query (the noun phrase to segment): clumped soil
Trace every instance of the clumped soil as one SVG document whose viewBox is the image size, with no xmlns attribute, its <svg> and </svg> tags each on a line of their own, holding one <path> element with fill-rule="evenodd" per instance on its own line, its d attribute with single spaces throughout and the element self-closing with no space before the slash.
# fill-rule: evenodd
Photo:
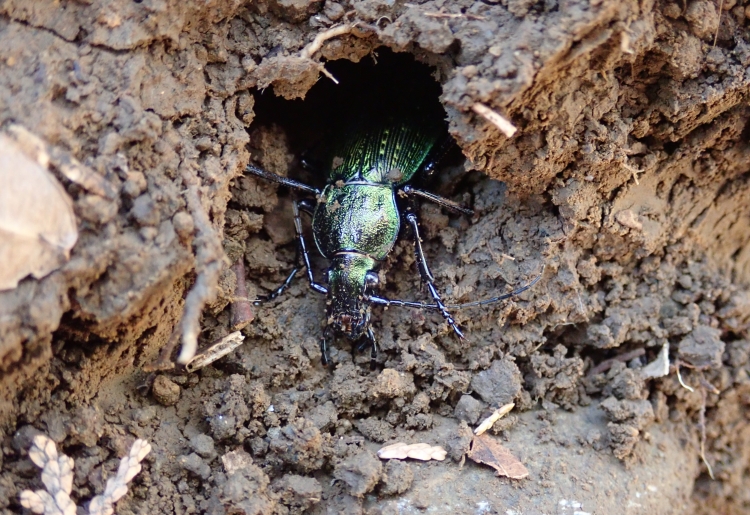
<svg viewBox="0 0 750 515">
<path fill-rule="evenodd" d="M 73 157 L 118 193 L 108 198 L 70 181 L 51 164 L 73 201 L 80 235 L 69 262 L 43 279 L 26 278 L 15 290 L 0 292 L 0 513 L 20 513 L 19 492 L 42 484 L 26 452 L 35 433 L 44 432 L 75 460 L 74 497 L 82 504 L 100 491 L 135 438 L 147 438 L 154 448 L 117 511 L 123 513 L 604 513 L 744 513 L 750 508 L 749 327 L 750 235 L 750 6 L 734 0 L 673 2 L 523 0 L 427 2 L 279 0 L 257 1 L 28 2 L 10 0 L 0 5 L 0 124 L 21 124 L 60 155 Z M 344 99 L 360 85 L 366 101 L 399 76 L 424 84 L 424 96 L 445 112 L 449 131 L 461 150 L 450 153 L 431 188 L 475 208 L 474 218 L 455 216 L 427 203 L 421 210 L 424 244 L 437 284 L 450 303 L 490 297 L 531 280 L 545 266 L 541 282 L 512 301 L 454 312 L 469 338 L 460 343 L 437 314 L 403 310 L 377 310 L 373 321 L 381 350 L 375 370 L 343 340 L 332 345 L 330 368 L 321 367 L 318 345 L 325 302 L 298 279 L 283 297 L 257 308 L 242 348 L 196 373 L 146 371 L 169 341 L 199 320 L 202 345 L 229 333 L 229 307 L 238 281 L 229 264 L 244 259 L 248 297 L 265 293 L 282 281 L 295 259 L 289 191 L 242 174 L 249 161 L 270 171 L 312 181 L 316 176 L 301 169 L 299 156 L 346 111 Z M 530 470 L 530 478 L 513 482 L 463 458 L 474 423 L 511 400 L 517 408 L 491 430 Z M 402 240 L 383 266 L 383 292 L 392 298 L 423 299 L 410 242 Z M 381 462 L 374 454 L 381 444 L 402 441 L 443 445 L 450 455 L 445 462 Z M 478 102 L 500 113 L 519 129 L 511 139 L 472 110 Z M 664 377 L 643 372 L 667 345 L 671 367 Z M 319 44 L 312 41 L 334 25 L 348 28 Z M 356 80 L 376 76 L 372 91 Z M 321 68 L 341 81 L 337 90 Z M 315 257 L 316 275 L 327 265 Z"/>
</svg>

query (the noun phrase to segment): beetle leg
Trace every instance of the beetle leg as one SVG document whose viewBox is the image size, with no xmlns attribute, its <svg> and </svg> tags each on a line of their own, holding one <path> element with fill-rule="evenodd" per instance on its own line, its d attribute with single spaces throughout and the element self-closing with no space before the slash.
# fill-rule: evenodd
<svg viewBox="0 0 750 515">
<path fill-rule="evenodd" d="M 418 197 L 428 200 L 459 214 L 464 214 L 470 216 L 474 215 L 474 211 L 459 204 L 451 200 L 423 190 L 416 189 L 408 185 L 404 185 L 399 192 L 407 196 Z"/>
<path fill-rule="evenodd" d="M 376 362 L 378 354 L 377 344 L 374 333 L 373 329 L 370 327 L 367 328 L 367 333 L 363 336 L 364 340 L 362 343 L 357 346 L 357 351 L 361 352 L 369 346 L 371 351 L 370 354 L 370 367 L 373 371 L 376 367 Z"/>
<path fill-rule="evenodd" d="M 266 180 L 273 182 L 314 195 L 317 197 L 321 194 L 320 190 L 299 182 L 261 169 L 252 165 L 248 165 L 245 170 L 251 173 Z"/>
<path fill-rule="evenodd" d="M 280 286 L 267 295 L 260 296 L 253 301 L 253 305 L 257 306 L 265 302 L 271 301 L 280 295 L 285 292 L 299 272 L 304 268 L 310 269 L 310 261 L 307 255 L 307 248 L 304 237 L 302 234 L 302 220 L 299 221 L 299 230 L 297 230 L 297 222 L 300 210 L 312 215 L 312 207 L 311 202 L 307 199 L 296 201 L 292 205 L 294 210 L 295 217 L 294 228 L 297 240 L 297 251 L 294 260 L 294 267 L 287 277 Z M 327 293 L 326 287 L 316 283 L 310 278 L 312 274 L 308 272 L 308 279 L 310 279 L 310 288 L 320 293 Z M 300 263 L 300 256 L 304 256 L 304 263 Z M 294 209 L 295 205 L 298 209 Z"/>
<path fill-rule="evenodd" d="M 279 287 L 267 295 L 259 296 L 253 301 L 253 305 L 257 306 L 263 303 L 273 300 L 283 293 L 290 285 L 294 278 L 301 268 L 301 266 L 295 265 L 288 276 Z M 294 261 L 297 262 L 297 257 Z"/>
<path fill-rule="evenodd" d="M 297 243 L 294 267 L 283 283 L 268 295 L 260 297 L 253 302 L 256 305 L 275 299 L 285 291 L 291 284 L 296 275 L 302 268 L 306 268 L 310 287 L 317 292 L 325 294 L 328 292 L 325 286 L 315 282 L 310 265 L 308 252 L 302 230 L 300 210 L 312 214 L 312 207 L 311 202 L 307 199 L 297 201 L 293 201 L 293 208 L 295 228 Z M 302 257 L 303 262 L 300 262 L 300 257 Z"/>
<path fill-rule="evenodd" d="M 373 329 L 368 326 L 367 337 L 370 342 L 371 347 L 370 364 L 370 369 L 375 371 L 376 365 L 376 361 L 378 353 L 377 344 L 374 333 Z"/>
<path fill-rule="evenodd" d="M 322 365 L 327 367 L 330 363 L 330 358 L 328 354 L 328 340 L 331 336 L 331 326 L 329 325 L 324 328 L 322 336 L 320 340 L 321 360 Z"/>
<path fill-rule="evenodd" d="M 412 228 L 414 237 L 416 259 L 419 271 L 422 279 L 427 285 L 429 292 L 442 316 L 448 323 L 461 340 L 465 337 L 443 303 L 439 294 L 434 284 L 434 278 L 431 273 L 427 264 L 422 247 L 419 233 L 417 216 L 413 213 L 407 213 L 405 218 Z"/>
<path fill-rule="evenodd" d="M 293 207 L 295 230 L 300 252 L 306 269 L 310 288 L 319 293 L 326 294 L 328 293 L 328 289 L 321 284 L 315 282 L 312 268 L 310 264 L 309 255 L 302 230 L 302 225 L 300 213 L 300 208 L 309 212 L 310 204 L 306 201 L 293 201 Z"/>
</svg>

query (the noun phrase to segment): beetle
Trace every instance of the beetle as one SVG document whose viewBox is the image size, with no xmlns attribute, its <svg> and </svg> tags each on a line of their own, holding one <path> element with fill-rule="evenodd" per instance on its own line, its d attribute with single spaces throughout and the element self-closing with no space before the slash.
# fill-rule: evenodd
<svg viewBox="0 0 750 515">
<path fill-rule="evenodd" d="M 410 183 L 419 172 L 429 176 L 444 153 L 447 145 L 439 145 L 434 133 L 419 128 L 417 123 L 390 123 L 354 134 L 339 150 L 338 155 L 332 159 L 326 185 L 322 190 L 250 165 L 246 169 L 250 174 L 301 192 L 309 197 L 292 202 L 297 248 L 294 267 L 282 284 L 269 294 L 256 300 L 255 305 L 274 299 L 286 290 L 299 272 L 305 268 L 310 289 L 327 296 L 326 320 L 320 344 L 323 365 L 329 365 L 328 346 L 334 337 L 343 335 L 354 343 L 364 340 L 357 348 L 360 352 L 369 345 L 371 349 L 371 368 L 375 367 L 377 343 L 370 321 L 372 304 L 438 310 L 460 340 L 464 339 L 463 333 L 448 310 L 489 304 L 513 297 L 530 288 L 541 278 L 541 273 L 529 283 L 508 293 L 480 301 L 446 305 L 441 298 L 424 255 L 415 200 L 424 199 L 456 213 L 472 216 L 473 211 L 451 200 L 414 187 Z M 411 229 L 419 273 L 429 292 L 433 303 L 393 300 L 377 295 L 378 280 L 377 267 L 389 254 L 397 241 L 402 224 Z M 312 215 L 312 229 L 317 250 L 330 262 L 327 274 L 327 286 L 315 280 L 310 263 L 309 252 L 302 228 L 301 211 Z"/>
</svg>

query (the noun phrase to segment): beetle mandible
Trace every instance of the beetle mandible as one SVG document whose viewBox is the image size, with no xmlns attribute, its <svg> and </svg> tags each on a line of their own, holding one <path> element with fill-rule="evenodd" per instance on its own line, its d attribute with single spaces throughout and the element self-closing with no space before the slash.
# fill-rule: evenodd
<svg viewBox="0 0 750 515">
<path fill-rule="evenodd" d="M 356 343 L 364 339 L 358 350 L 371 346 L 371 368 L 375 367 L 377 344 L 370 322 L 371 305 L 396 306 L 438 310 L 460 340 L 465 337 L 448 310 L 488 304 L 510 298 L 532 287 L 541 277 L 541 273 L 529 283 L 511 292 L 484 300 L 452 305 L 445 305 L 436 287 L 422 248 L 415 199 L 426 199 L 459 214 L 473 215 L 473 211 L 443 197 L 412 187 L 409 183 L 419 172 L 430 174 L 442 152 L 435 136 L 408 123 L 392 123 L 354 135 L 341 149 L 340 157 L 333 158 L 326 185 L 323 190 L 268 172 L 249 164 L 247 171 L 263 179 L 278 183 L 315 197 L 292 201 L 297 247 L 294 267 L 283 283 L 268 295 L 255 301 L 256 305 L 275 298 L 288 288 L 295 276 L 304 268 L 311 289 L 327 296 L 326 322 L 320 342 L 323 365 L 329 365 L 328 345 L 334 336 L 343 335 Z M 389 299 L 377 295 L 378 278 L 377 266 L 390 252 L 396 243 L 402 223 L 411 229 L 418 269 L 432 299 L 433 304 Z M 312 228 L 317 249 L 330 263 L 326 286 L 316 281 L 310 264 L 308 248 L 302 231 L 301 211 L 312 215 Z M 403 197 L 410 203 L 404 210 L 399 208 Z"/>
</svg>

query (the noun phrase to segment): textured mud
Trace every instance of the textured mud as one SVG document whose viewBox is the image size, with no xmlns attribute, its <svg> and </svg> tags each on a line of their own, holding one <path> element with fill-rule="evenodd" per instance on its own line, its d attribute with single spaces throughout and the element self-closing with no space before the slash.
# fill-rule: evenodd
<svg viewBox="0 0 750 515">
<path fill-rule="evenodd" d="M 42 485 L 26 452 L 34 435 L 44 431 L 75 459 L 74 497 L 82 504 L 100 491 L 135 438 L 148 438 L 154 449 L 117 513 L 403 513 L 744 513 L 750 506 L 749 362 L 750 282 L 750 6 L 739 2 L 526 1 L 393 3 L 384 1 L 138 2 L 4 2 L 0 7 L 0 125 L 19 124 L 43 140 L 54 157 L 51 168 L 72 197 L 80 235 L 69 262 L 42 280 L 26 279 L 15 290 L 0 292 L 0 513 L 19 513 L 18 492 Z M 461 344 L 437 315 L 391 309 L 374 315 L 381 351 L 375 371 L 343 341 L 333 345 L 331 369 L 320 367 L 318 346 L 324 302 L 298 280 L 282 298 L 258 309 L 240 350 L 195 374 L 146 372 L 196 299 L 188 291 L 210 293 L 200 325 L 202 344 L 229 333 L 229 305 L 237 281 L 229 263 L 244 258 L 250 298 L 276 287 L 293 264 L 294 248 L 289 192 L 241 175 L 249 159 L 273 172 L 310 180 L 296 159 L 317 131 L 314 120 L 339 117 L 336 101 L 305 113 L 309 102 L 341 59 L 371 67 L 390 51 L 414 55 L 414 67 L 428 65 L 446 120 L 466 159 L 449 161 L 433 187 L 477 210 L 473 219 L 450 216 L 431 205 L 421 207 L 425 247 L 440 290 L 453 303 L 488 297 L 527 281 L 545 265 L 543 280 L 514 301 L 454 313 L 470 338 Z M 529 468 L 531 478 L 514 483 L 463 459 L 473 424 L 509 400 L 517 409 L 492 430 Z M 423 299 L 410 242 L 403 240 L 384 265 L 384 292 L 393 298 Z M 441 463 L 381 463 L 374 452 L 380 444 L 401 440 L 444 445 L 451 458 Z M 498 111 L 520 129 L 510 140 L 471 109 L 478 102 Z M 72 157 L 107 186 L 102 191 L 66 179 L 60 169 Z M 668 343 L 671 366 L 665 377 L 646 378 L 643 370 Z M 334 24 L 351 28 L 315 48 L 306 45 Z M 316 274 L 326 264 L 315 257 Z"/>
</svg>

